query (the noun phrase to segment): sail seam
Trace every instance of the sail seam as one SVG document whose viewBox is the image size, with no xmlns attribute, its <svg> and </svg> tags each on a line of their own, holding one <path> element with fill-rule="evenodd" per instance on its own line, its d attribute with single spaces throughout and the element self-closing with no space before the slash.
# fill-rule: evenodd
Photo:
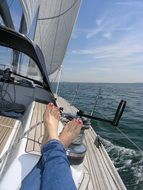
<svg viewBox="0 0 143 190">
<path fill-rule="evenodd" d="M 70 10 L 77 4 L 79 0 L 77 0 L 70 6 L 72 7 L 70 7 L 62 13 L 58 15 L 52 17 L 42 18 L 38 18 L 38 20 L 45 20 L 54 19 L 64 15 Z"/>
<path fill-rule="evenodd" d="M 53 63 L 54 54 L 55 50 L 56 41 L 57 37 L 57 34 L 59 26 L 60 19 L 58 19 L 57 24 L 55 35 L 54 43 L 53 48 L 51 61 L 49 70 L 51 73 L 51 67 Z M 62 0 L 60 6 L 59 13 L 60 13 L 62 8 L 63 0 Z"/>
</svg>

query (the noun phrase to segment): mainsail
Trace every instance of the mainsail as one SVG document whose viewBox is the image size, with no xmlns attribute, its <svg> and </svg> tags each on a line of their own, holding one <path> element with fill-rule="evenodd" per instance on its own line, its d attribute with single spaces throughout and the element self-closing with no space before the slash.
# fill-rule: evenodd
<svg viewBox="0 0 143 190">
<path fill-rule="evenodd" d="M 66 50 L 72 31 L 78 12 L 80 6 L 81 0 L 41 0 L 40 5 L 39 16 L 34 40 L 40 47 L 44 55 L 45 59 L 46 67 L 48 75 L 49 75 L 55 72 L 61 65 L 63 61 Z"/>
<path fill-rule="evenodd" d="M 20 0 L 21 4 L 23 8 L 24 15 L 26 22 L 27 28 L 27 32 L 29 31 L 31 26 L 34 19 L 34 17 L 38 9 L 40 4 L 40 0 Z"/>
</svg>

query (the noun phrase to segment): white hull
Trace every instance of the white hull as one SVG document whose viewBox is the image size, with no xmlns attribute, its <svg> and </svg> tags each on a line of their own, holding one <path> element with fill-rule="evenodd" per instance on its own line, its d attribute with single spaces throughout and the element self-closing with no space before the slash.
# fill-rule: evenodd
<svg viewBox="0 0 143 190">
<path fill-rule="evenodd" d="M 75 166 L 71 166 L 73 177 L 76 185 L 80 190 L 89 189 L 87 190 L 102 189 L 109 190 L 114 189 L 114 190 L 118 189 L 122 189 L 122 190 L 126 189 L 123 183 L 111 161 L 104 148 L 103 145 L 98 149 L 94 144 L 94 142 L 96 135 L 92 128 L 88 129 L 90 130 L 85 131 L 85 138 L 84 143 L 87 147 L 87 152 L 83 163 L 79 165 Z M 39 160 L 40 156 L 40 147 L 28 153 L 26 148 L 34 145 L 26 145 L 31 141 L 27 142 L 27 136 L 25 136 L 15 148 L 11 152 L 8 156 L 7 162 L 5 166 L 3 163 L 3 168 L 1 168 L 2 173 L 1 177 L 0 188 L 2 190 L 17 190 L 21 187 L 21 183 L 25 176 L 29 173 Z M 34 124 L 42 120 L 42 112 L 45 112 L 41 105 L 47 105 L 39 102 L 45 101 L 50 102 L 50 94 L 39 88 L 28 89 L 28 95 L 25 93 L 26 87 L 17 86 L 16 88 L 17 92 L 20 87 L 21 96 L 18 96 L 18 101 L 19 103 L 24 100 L 27 109 L 23 117 L 20 121 L 16 121 L 20 124 L 19 129 L 18 136 L 22 135 L 26 131 Z M 67 101 L 60 97 L 56 97 L 57 99 L 57 105 L 64 108 L 65 113 L 69 113 L 75 114 L 77 110 L 76 108 L 70 105 Z M 60 121 L 59 128 L 59 133 L 62 129 L 63 125 Z M 35 130 L 36 135 L 38 135 L 39 126 L 37 126 Z M 6 145 L 1 155 L 5 152 L 8 147 Z M 32 138 L 32 130 L 29 137 Z M 38 103 L 36 103 L 35 99 L 38 99 Z M 41 116 L 39 117 L 39 113 L 41 113 Z M 34 146 L 36 147 L 36 143 Z"/>
</svg>

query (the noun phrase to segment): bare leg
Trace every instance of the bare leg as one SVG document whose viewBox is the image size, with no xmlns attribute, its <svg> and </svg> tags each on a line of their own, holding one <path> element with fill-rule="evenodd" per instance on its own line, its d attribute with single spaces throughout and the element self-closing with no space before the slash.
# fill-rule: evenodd
<svg viewBox="0 0 143 190">
<path fill-rule="evenodd" d="M 64 147 L 64 146 L 67 147 L 78 135 L 82 126 L 82 123 L 78 120 L 74 120 L 68 123 L 60 135 L 60 137 L 58 137 L 58 125 L 60 118 L 60 114 L 59 109 L 52 104 L 51 103 L 47 105 L 47 108 L 44 114 L 45 136 L 43 142 L 44 145 L 41 151 L 43 153 L 39 162 L 25 179 L 22 184 L 21 190 L 27 190 L 30 186 L 30 190 L 58 190 L 64 190 L 62 189 L 71 190 L 77 190 L 77 189 L 73 180 L 70 168 L 69 162 L 66 155 L 66 151 Z"/>
<path fill-rule="evenodd" d="M 43 144 L 43 145 L 47 143 L 48 140 L 53 139 L 59 139 L 58 136 L 58 125 L 60 118 L 60 112 L 58 108 L 51 103 L 50 102 L 47 106 L 46 110 L 43 116 L 44 122 L 44 136 L 42 144 Z"/>
</svg>

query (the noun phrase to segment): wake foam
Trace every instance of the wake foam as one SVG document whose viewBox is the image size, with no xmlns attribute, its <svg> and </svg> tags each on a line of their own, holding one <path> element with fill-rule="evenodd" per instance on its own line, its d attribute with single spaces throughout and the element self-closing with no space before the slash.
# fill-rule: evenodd
<svg viewBox="0 0 143 190">
<path fill-rule="evenodd" d="M 141 151 L 136 151 L 132 149 L 127 148 L 118 146 L 113 144 L 110 142 L 104 139 L 103 138 L 103 143 L 113 162 L 115 166 L 124 179 L 123 179 L 125 183 L 129 183 L 125 181 L 129 179 L 133 182 L 134 180 L 134 185 L 142 184 L 143 186 L 143 152 Z M 136 189 L 135 187 L 134 189 Z"/>
</svg>

